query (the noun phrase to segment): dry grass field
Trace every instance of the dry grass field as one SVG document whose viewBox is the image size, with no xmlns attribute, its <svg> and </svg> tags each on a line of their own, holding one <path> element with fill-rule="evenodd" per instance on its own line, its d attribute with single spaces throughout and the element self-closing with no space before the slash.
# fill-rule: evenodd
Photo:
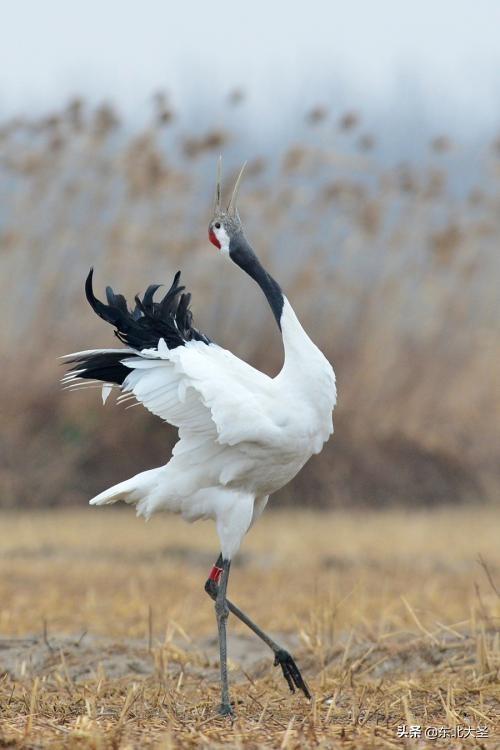
<svg viewBox="0 0 500 750">
<path fill-rule="evenodd" d="M 85 509 L 22 513 L 3 512 L 0 518 L 0 748 L 259 748 L 498 747 L 500 742 L 500 632 L 500 585 L 499 508 L 481 507 L 418 512 L 397 510 L 315 513 L 292 511 L 267 512 L 246 540 L 230 581 L 230 597 L 293 651 L 314 694 L 313 702 L 289 692 L 266 650 L 238 623 L 229 618 L 232 693 L 237 716 L 234 722 L 217 717 L 218 688 L 216 632 L 213 607 L 202 585 L 218 550 L 213 525 L 189 525 L 165 515 L 146 524 L 127 509 Z M 398 737 L 399 726 L 420 725 L 422 738 Z M 423 738 L 432 728 L 443 736 Z M 470 726 L 478 737 L 466 737 Z"/>
<path fill-rule="evenodd" d="M 143 124 L 125 121 L 110 102 L 96 107 L 78 97 L 49 113 L 0 120 L 0 284 L 2 369 L 0 451 L 0 748 L 246 748 L 499 747 L 500 592 L 499 495 L 498 285 L 500 222 L 500 138 L 488 133 L 472 149 L 442 134 L 430 139 L 419 160 L 398 164 L 384 155 L 392 123 L 373 133 L 362 112 L 323 107 L 297 113 L 275 145 L 254 139 L 244 123 L 249 111 L 244 90 L 195 119 L 158 93 Z M 260 292 L 233 264 L 224 264 L 206 238 L 216 160 L 222 151 L 227 186 L 244 158 L 249 158 L 240 205 L 246 231 L 264 264 L 283 286 L 302 322 L 337 370 L 339 390 L 335 438 L 309 463 L 250 534 L 232 570 L 229 596 L 295 655 L 315 698 L 291 695 L 267 650 L 235 620 L 229 620 L 231 675 L 236 720 L 218 718 L 218 656 L 214 607 L 202 588 L 219 549 L 212 525 L 189 526 L 171 516 L 137 521 L 131 509 L 88 509 L 84 502 L 110 484 L 166 461 L 176 433 L 142 410 L 105 407 L 96 393 L 62 393 L 58 357 L 66 352 L 115 344 L 112 331 L 94 316 L 84 297 L 83 282 L 93 264 L 98 297 L 108 282 L 129 298 L 155 281 L 169 284 L 178 267 L 193 298 L 194 323 L 209 337 L 268 374 L 278 373 L 283 355 L 279 334 Z M 413 736 L 398 736 L 398 727 L 414 725 Z M 467 163 L 477 167 L 466 181 Z"/>
</svg>

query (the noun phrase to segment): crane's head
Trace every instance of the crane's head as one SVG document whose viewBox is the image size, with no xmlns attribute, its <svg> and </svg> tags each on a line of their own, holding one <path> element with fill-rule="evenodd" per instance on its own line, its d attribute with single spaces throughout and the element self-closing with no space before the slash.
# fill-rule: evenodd
<svg viewBox="0 0 500 750">
<path fill-rule="evenodd" d="M 230 200 L 225 211 L 221 205 L 221 159 L 219 159 L 213 217 L 210 222 L 208 232 L 210 241 L 224 254 L 257 282 L 267 298 L 280 329 L 285 300 L 281 289 L 277 283 L 265 270 L 245 237 L 237 208 L 237 196 L 245 164 L 241 169 L 236 180 Z"/>
<path fill-rule="evenodd" d="M 221 203 L 221 159 L 219 157 L 213 217 L 210 222 L 208 231 L 210 242 L 225 254 L 229 256 L 231 239 L 236 235 L 242 233 L 242 226 L 237 207 L 237 200 L 239 188 L 245 165 L 245 163 L 241 169 L 236 180 L 230 200 L 226 209 L 223 209 Z"/>
</svg>

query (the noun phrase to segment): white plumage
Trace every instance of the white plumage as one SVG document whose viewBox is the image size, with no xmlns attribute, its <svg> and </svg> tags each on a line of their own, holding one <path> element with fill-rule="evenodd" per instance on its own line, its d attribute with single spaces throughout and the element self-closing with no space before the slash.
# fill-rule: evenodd
<svg viewBox="0 0 500 750">
<path fill-rule="evenodd" d="M 285 358 L 282 370 L 275 378 L 271 378 L 217 345 L 194 340 L 170 350 L 162 339 L 156 349 L 132 350 L 105 350 L 125 354 L 120 361 L 130 371 L 121 387 L 124 394 L 130 394 L 152 413 L 179 429 L 179 439 L 166 466 L 141 473 L 103 492 L 89 502 L 94 505 L 113 503 L 120 500 L 137 505 L 137 513 L 148 518 L 157 511 L 166 510 L 181 514 L 188 522 L 207 517 L 215 520 L 224 558 L 231 559 L 239 548 L 243 536 L 265 507 L 268 496 L 289 482 L 313 454 L 318 453 L 333 431 L 332 412 L 336 400 L 335 377 L 332 367 L 303 330 L 289 302 L 285 299 L 281 321 Z M 103 351 L 97 350 L 68 355 L 70 359 Z M 78 370 L 66 377 L 66 383 L 77 380 Z M 107 395 L 112 385 L 104 384 L 103 399 Z"/>
</svg>

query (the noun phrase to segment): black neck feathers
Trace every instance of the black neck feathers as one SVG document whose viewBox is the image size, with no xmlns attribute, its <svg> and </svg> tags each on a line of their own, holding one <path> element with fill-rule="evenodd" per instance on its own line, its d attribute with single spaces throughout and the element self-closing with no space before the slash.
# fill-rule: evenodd
<svg viewBox="0 0 500 750">
<path fill-rule="evenodd" d="M 280 322 L 284 303 L 284 299 L 282 291 L 279 285 L 263 267 L 242 232 L 232 235 L 229 246 L 229 255 L 232 260 L 258 283 L 267 299 L 280 330 L 281 326 Z"/>
</svg>

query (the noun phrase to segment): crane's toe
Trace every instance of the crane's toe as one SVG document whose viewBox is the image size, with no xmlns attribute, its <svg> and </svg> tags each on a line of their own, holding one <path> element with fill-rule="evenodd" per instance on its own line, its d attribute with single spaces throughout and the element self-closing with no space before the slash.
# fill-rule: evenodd
<svg viewBox="0 0 500 750">
<path fill-rule="evenodd" d="M 284 676 L 291 692 L 295 692 L 296 688 L 303 691 L 304 695 L 309 699 L 312 697 L 308 687 L 301 674 L 292 656 L 285 649 L 280 649 L 275 652 L 275 658 L 274 665 L 281 667 Z"/>
<path fill-rule="evenodd" d="M 227 703 L 221 703 L 221 704 L 218 711 L 219 715 L 225 717 L 227 716 L 232 718 L 235 716 L 234 711 L 231 705 Z"/>
</svg>

